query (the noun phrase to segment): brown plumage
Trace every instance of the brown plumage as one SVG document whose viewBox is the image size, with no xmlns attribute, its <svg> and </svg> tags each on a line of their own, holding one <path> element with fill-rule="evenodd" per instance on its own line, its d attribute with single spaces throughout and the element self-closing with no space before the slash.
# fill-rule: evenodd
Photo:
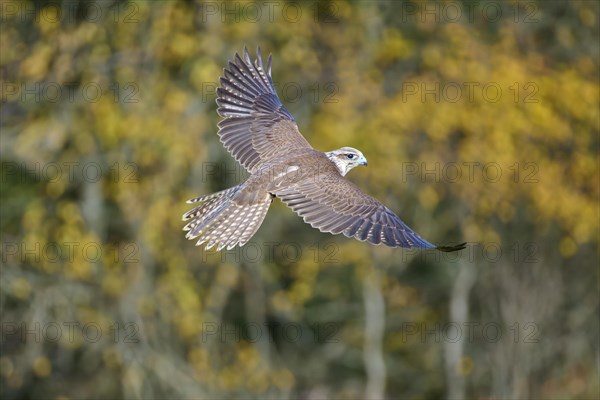
<svg viewBox="0 0 600 400">
<path fill-rule="evenodd" d="M 355 166 L 368 164 L 365 158 L 357 149 L 346 147 L 324 153 L 313 149 L 299 131 L 294 119 L 278 98 L 271 76 L 271 55 L 265 69 L 259 47 L 256 62 L 252 62 L 248 51 L 244 48 L 244 59 L 236 53 L 234 61 L 230 61 L 220 80 L 221 85 L 217 90 L 218 114 L 225 118 L 219 123 L 219 136 L 224 146 L 251 174 L 247 181 L 230 189 L 192 199 L 187 202 L 200 204 L 185 214 L 182 219 L 189 222 L 184 228 L 188 239 L 198 239 L 197 244 L 207 243 L 205 248 L 230 249 L 237 245 L 242 246 L 253 236 L 260 226 L 274 197 L 278 197 L 308 223 L 321 231 L 344 235 L 375 244 L 384 244 L 391 247 L 420 248 L 435 248 L 442 251 L 455 251 L 465 248 L 465 243 L 447 247 L 433 245 L 422 238 L 401 221 L 399 217 L 377 200 L 361 191 L 356 185 L 344 178 L 345 174 Z"/>
</svg>

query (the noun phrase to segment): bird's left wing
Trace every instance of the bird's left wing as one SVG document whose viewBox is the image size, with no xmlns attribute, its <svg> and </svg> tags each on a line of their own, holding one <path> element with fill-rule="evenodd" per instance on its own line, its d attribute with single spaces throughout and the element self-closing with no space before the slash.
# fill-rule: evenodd
<svg viewBox="0 0 600 400">
<path fill-rule="evenodd" d="M 220 80 L 220 86 L 217 90 L 218 114 L 225 118 L 219 124 L 219 135 L 222 143 L 238 162 L 251 172 L 260 166 L 262 162 L 305 148 L 312 148 L 299 131 L 293 117 L 282 104 L 277 94 L 271 76 L 271 55 L 268 59 L 266 69 L 263 63 L 260 48 L 257 48 L 257 60 L 253 63 L 245 47 L 243 59 L 237 52 L 234 61 L 230 61 Z"/>
<path fill-rule="evenodd" d="M 433 248 L 447 252 L 465 249 L 465 243 L 453 246 L 437 246 L 425 240 L 410 228 L 394 213 L 375 198 L 361 191 L 358 187 L 335 171 L 328 170 L 322 173 L 311 174 L 307 179 L 303 179 L 287 187 L 274 190 L 273 193 L 314 228 L 334 234 L 342 233 L 346 236 L 376 244 L 382 243 L 391 247 L 420 248 Z"/>
</svg>

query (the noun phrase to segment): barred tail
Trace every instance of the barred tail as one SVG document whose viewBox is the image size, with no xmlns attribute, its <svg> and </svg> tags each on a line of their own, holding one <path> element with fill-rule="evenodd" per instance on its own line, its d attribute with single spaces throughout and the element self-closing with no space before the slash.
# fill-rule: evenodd
<svg viewBox="0 0 600 400">
<path fill-rule="evenodd" d="M 272 201 L 272 196 L 267 193 L 262 201 L 251 204 L 238 204 L 231 199 L 240 189 L 239 185 L 230 189 L 189 200 L 188 203 L 200 202 L 201 204 L 183 215 L 183 221 L 191 220 L 182 230 L 187 231 L 186 238 L 191 239 L 199 238 L 196 245 L 207 243 L 206 249 L 210 249 L 217 244 L 217 250 L 224 248 L 231 249 L 237 245 L 242 246 L 253 236 L 262 223 Z"/>
</svg>

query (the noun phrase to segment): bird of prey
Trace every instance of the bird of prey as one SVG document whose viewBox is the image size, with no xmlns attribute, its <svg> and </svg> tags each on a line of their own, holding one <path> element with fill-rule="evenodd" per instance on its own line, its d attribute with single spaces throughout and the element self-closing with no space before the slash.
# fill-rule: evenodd
<svg viewBox="0 0 600 400">
<path fill-rule="evenodd" d="M 218 125 L 218 134 L 223 145 L 239 163 L 249 171 L 250 175 L 246 181 L 234 187 L 218 192 L 197 197 L 188 201 L 198 205 L 183 215 L 183 221 L 189 221 L 184 228 L 188 239 L 197 239 L 197 246 L 206 242 L 206 250 L 216 245 L 218 250 L 242 246 L 252 237 L 261 225 L 274 198 L 279 198 L 307 223 L 323 232 L 338 234 L 375 244 L 384 244 L 391 247 L 418 248 L 433 248 L 446 252 L 464 249 L 466 243 L 453 246 L 437 246 L 426 241 L 404 223 L 398 216 L 376 199 L 362 191 L 344 176 L 355 167 L 367 164 L 367 160 L 359 150 L 348 146 L 328 152 L 316 151 L 300 133 L 292 115 L 282 104 L 276 92 L 271 75 L 271 54 L 265 68 L 259 46 L 254 63 L 245 47 L 243 57 L 236 53 L 234 60 L 229 62 L 217 90 L 218 114 L 224 118 Z"/>
</svg>

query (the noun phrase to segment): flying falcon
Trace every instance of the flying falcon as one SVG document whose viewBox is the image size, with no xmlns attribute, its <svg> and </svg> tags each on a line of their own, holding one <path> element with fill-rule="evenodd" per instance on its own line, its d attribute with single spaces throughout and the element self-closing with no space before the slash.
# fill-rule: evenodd
<svg viewBox="0 0 600 400">
<path fill-rule="evenodd" d="M 358 149 L 346 147 L 324 153 L 314 149 L 300 133 L 293 117 L 280 101 L 271 78 L 271 54 L 265 68 L 259 47 L 254 64 L 245 47 L 243 59 L 238 53 L 224 70 L 217 93 L 218 114 L 225 118 L 218 124 L 220 140 L 237 161 L 249 171 L 250 175 L 246 181 L 229 189 L 191 199 L 187 203 L 197 203 L 196 207 L 183 215 L 183 221 L 189 221 L 184 228 L 187 239 L 197 239 L 197 246 L 206 242 L 206 250 L 216 245 L 218 250 L 245 245 L 262 224 L 273 198 L 277 197 L 299 215 L 307 223 L 323 232 L 339 234 L 376 244 L 384 244 L 391 247 L 420 248 L 433 248 L 447 252 L 464 249 L 466 243 L 453 246 L 437 246 L 426 241 L 404 223 L 398 216 L 376 199 L 363 192 L 344 177 L 352 168 L 367 164 L 367 160 Z"/>
</svg>

